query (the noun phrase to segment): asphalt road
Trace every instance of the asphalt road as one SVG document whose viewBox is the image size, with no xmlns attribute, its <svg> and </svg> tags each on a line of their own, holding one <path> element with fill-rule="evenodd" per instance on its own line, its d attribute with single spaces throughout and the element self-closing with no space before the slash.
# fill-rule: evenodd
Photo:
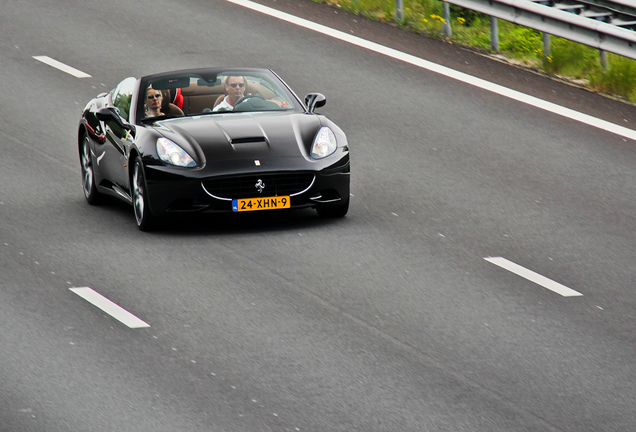
<svg viewBox="0 0 636 432">
<path fill-rule="evenodd" d="M 565 117 L 225 1 L 0 1 L 0 431 L 574 431 L 627 431 L 636 429 L 635 259 L 636 255 L 636 141 Z M 328 97 L 323 111 L 347 132 L 352 151 L 352 206 L 346 219 L 325 221 L 310 210 L 181 220 L 148 234 L 137 231 L 131 207 L 114 202 L 98 207 L 87 206 L 82 195 L 76 139 L 78 118 L 86 101 L 125 78 L 164 70 L 213 65 L 273 67 L 300 95 L 319 90 Z M 636 122 L 636 108 L 480 56 L 305 0 L 261 0 L 264 4 L 629 128 Z M 89 287 L 149 325 L 132 329 L 70 290 Z M 33 58 L 46 55 L 91 75 L 80 79 Z M 494 264 L 512 262 L 548 279 L 539 284 Z M 554 291 L 557 282 L 578 294 L 565 297 Z"/>
</svg>

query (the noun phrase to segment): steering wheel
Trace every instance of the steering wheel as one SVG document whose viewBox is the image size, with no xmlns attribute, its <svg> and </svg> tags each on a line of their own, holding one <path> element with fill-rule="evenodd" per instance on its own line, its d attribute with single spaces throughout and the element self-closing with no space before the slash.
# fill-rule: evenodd
<svg viewBox="0 0 636 432">
<path fill-rule="evenodd" d="M 251 99 L 260 99 L 264 101 L 265 101 L 265 97 L 264 99 L 261 95 L 255 94 L 247 94 L 249 95 L 245 95 L 240 99 L 236 102 L 235 107 L 241 104 L 242 103 L 247 101 Z"/>
<path fill-rule="evenodd" d="M 246 95 L 237 102 L 234 107 L 234 111 L 255 111 L 276 109 L 278 106 L 274 103 L 269 101 L 262 96 L 257 94 L 253 94 L 249 95 Z"/>
</svg>

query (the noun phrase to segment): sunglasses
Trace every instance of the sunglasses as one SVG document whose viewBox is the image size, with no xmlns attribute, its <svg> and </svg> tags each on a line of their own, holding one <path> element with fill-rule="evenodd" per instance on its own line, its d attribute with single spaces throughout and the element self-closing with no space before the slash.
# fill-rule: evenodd
<svg viewBox="0 0 636 432">
<path fill-rule="evenodd" d="M 243 83 L 232 83 L 228 85 L 232 86 L 231 87 L 235 88 L 239 87 L 240 88 L 244 87 L 246 85 Z"/>
<path fill-rule="evenodd" d="M 162 97 L 161 95 L 150 95 L 146 97 L 151 100 L 156 98 L 158 99 Z"/>
</svg>

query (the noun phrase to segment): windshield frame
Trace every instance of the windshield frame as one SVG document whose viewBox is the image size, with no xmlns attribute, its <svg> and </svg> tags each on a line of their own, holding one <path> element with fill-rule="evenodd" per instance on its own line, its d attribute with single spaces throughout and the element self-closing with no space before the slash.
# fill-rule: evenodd
<svg viewBox="0 0 636 432">
<path fill-rule="evenodd" d="M 222 94 L 226 95 L 223 80 L 225 76 L 245 76 L 247 81 L 246 96 L 248 92 L 259 95 L 268 100 L 278 101 L 279 106 L 268 104 L 266 109 L 255 109 L 241 110 L 242 113 L 291 112 L 301 113 L 306 112 L 306 108 L 302 101 L 284 81 L 272 70 L 259 68 L 210 68 L 208 69 L 196 69 L 168 72 L 141 77 L 135 115 L 138 124 L 145 124 L 165 119 L 182 116 L 168 113 L 155 117 L 148 117 L 145 112 L 145 91 L 152 85 L 154 89 L 159 90 L 163 93 L 172 95 L 178 88 L 184 100 L 182 110 L 185 117 L 217 114 L 240 113 L 232 111 L 214 112 L 213 109 Z"/>
</svg>

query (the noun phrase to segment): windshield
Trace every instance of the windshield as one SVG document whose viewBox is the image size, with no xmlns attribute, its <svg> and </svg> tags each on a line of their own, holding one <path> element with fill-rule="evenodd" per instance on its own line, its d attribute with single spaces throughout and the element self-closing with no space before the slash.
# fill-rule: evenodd
<svg viewBox="0 0 636 432">
<path fill-rule="evenodd" d="M 207 73 L 183 73 L 174 76 L 151 78 L 142 83 L 142 93 L 139 99 L 139 111 L 142 122 L 175 117 L 241 112 L 280 111 L 303 111 L 304 109 L 295 96 L 275 74 L 265 70 L 224 70 Z"/>
</svg>

